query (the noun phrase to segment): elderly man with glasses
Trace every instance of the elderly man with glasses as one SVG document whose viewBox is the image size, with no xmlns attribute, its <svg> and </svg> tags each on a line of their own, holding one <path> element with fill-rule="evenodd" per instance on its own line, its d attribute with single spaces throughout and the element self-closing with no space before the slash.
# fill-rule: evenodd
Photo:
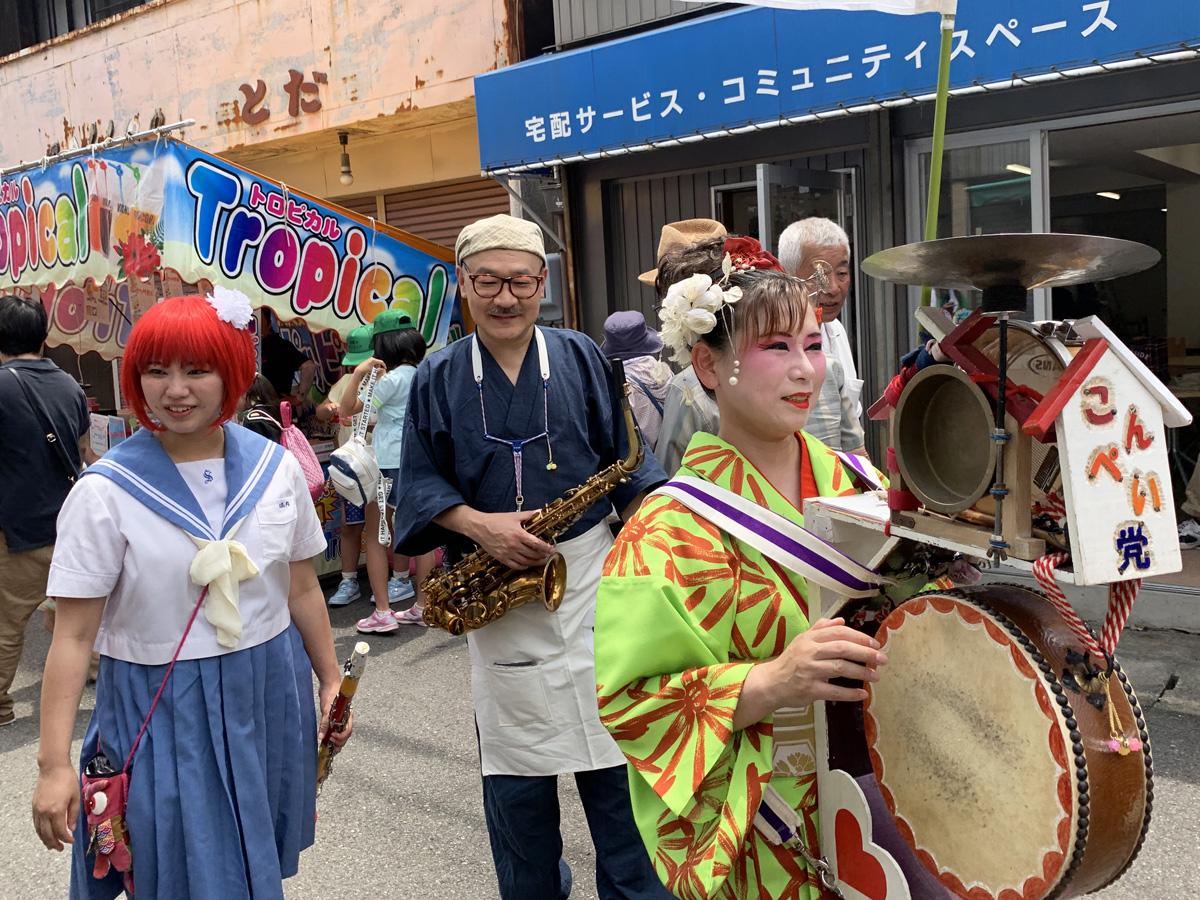
<svg viewBox="0 0 1200 900">
<path fill-rule="evenodd" d="M 604 898 L 666 898 L 632 818 L 624 756 L 598 720 L 592 641 L 596 592 L 603 563 L 613 539 L 605 519 L 613 508 L 628 515 L 666 475 L 650 453 L 628 482 L 591 508 L 552 546 L 524 529 L 532 514 L 626 454 L 620 410 L 609 367 L 596 345 L 582 333 L 536 326 L 547 271 L 542 234 L 537 225 L 501 214 L 463 228 L 456 246 L 460 290 L 476 332 L 425 359 L 415 376 L 405 434 L 401 481 L 407 487 L 396 514 L 399 552 L 416 556 L 448 543 L 451 561 L 477 546 L 514 571 L 543 564 L 556 549 L 567 560 L 566 596 L 556 613 L 531 602 L 468 636 L 475 714 L 480 746 L 485 814 L 502 900 L 557 900 L 570 894 L 571 872 L 563 858 L 556 776 L 574 774 L 596 850 L 596 884 Z"/>
</svg>

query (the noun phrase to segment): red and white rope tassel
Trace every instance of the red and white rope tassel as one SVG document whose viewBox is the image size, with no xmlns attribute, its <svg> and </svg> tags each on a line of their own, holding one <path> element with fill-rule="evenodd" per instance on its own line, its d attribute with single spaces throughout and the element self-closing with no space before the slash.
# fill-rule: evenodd
<svg viewBox="0 0 1200 900">
<path fill-rule="evenodd" d="M 1064 593 L 1058 585 L 1054 576 L 1053 571 L 1069 559 L 1069 554 L 1060 552 L 1045 555 L 1033 563 L 1033 574 L 1043 591 L 1088 653 L 1094 655 L 1099 664 L 1106 658 L 1103 649 L 1090 632 L 1087 626 L 1067 600 Z"/>
<path fill-rule="evenodd" d="M 1121 633 L 1128 619 L 1141 585 L 1140 578 L 1109 584 L 1109 602 L 1099 641 L 1094 638 L 1078 614 L 1068 602 L 1054 577 L 1054 570 L 1070 558 L 1067 553 L 1054 553 L 1042 557 L 1033 564 L 1033 572 L 1043 591 L 1088 653 L 1094 655 L 1102 665 L 1112 658 Z M 1142 743 L 1136 733 L 1131 737 L 1126 734 L 1112 699 L 1111 681 L 1105 671 L 1099 677 L 1109 698 L 1106 705 L 1109 717 L 1110 737 L 1107 749 L 1122 756 L 1142 750 Z"/>
</svg>

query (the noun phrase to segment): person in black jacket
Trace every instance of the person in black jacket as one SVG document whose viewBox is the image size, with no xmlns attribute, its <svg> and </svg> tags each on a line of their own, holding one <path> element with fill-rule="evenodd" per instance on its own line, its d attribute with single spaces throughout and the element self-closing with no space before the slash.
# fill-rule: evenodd
<svg viewBox="0 0 1200 900">
<path fill-rule="evenodd" d="M 46 585 L 56 533 L 56 518 L 83 460 L 92 456 L 86 444 L 90 425 L 86 398 L 80 385 L 53 362 L 41 356 L 48 331 L 48 319 L 42 303 L 24 298 L 0 296 L 0 411 L 0 513 L 0 727 L 15 721 L 14 703 L 8 692 L 21 657 L 26 623 L 46 597 Z M 55 444 L 45 439 L 49 431 L 57 435 Z"/>
</svg>

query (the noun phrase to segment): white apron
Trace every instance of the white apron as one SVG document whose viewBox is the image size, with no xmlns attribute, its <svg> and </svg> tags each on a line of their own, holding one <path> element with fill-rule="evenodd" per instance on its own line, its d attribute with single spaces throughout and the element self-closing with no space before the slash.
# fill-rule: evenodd
<svg viewBox="0 0 1200 900">
<path fill-rule="evenodd" d="M 603 564 L 613 540 L 608 524 L 603 521 L 580 536 L 557 545 L 567 564 L 566 592 L 561 608 L 549 613 L 541 604 L 526 604 L 468 636 L 472 671 L 472 689 L 480 744 L 483 775 L 546 776 L 625 765 L 625 757 L 599 721 L 594 668 L 594 627 L 596 595 Z"/>
</svg>

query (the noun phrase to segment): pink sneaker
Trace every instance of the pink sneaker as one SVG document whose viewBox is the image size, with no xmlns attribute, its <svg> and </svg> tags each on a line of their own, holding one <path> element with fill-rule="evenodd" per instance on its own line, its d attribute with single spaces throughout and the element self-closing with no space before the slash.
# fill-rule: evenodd
<svg viewBox="0 0 1200 900">
<path fill-rule="evenodd" d="M 423 612 L 414 606 L 398 613 L 393 613 L 396 621 L 401 625 L 411 625 L 419 627 L 428 627 L 423 618 Z"/>
<path fill-rule="evenodd" d="M 357 622 L 356 626 L 358 633 L 390 633 L 398 630 L 400 626 L 391 610 L 382 611 L 374 610 L 371 615 Z"/>
</svg>

